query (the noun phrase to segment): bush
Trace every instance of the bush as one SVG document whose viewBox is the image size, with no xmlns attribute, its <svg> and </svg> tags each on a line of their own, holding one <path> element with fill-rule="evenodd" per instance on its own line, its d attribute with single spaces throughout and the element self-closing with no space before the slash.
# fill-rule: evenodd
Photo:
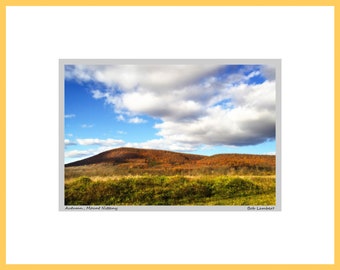
<svg viewBox="0 0 340 270">
<path fill-rule="evenodd" d="M 220 204 L 222 200 L 233 198 L 238 198 L 260 194 L 273 194 L 275 197 L 275 179 L 268 179 L 261 185 L 257 183 L 250 180 L 237 177 L 227 177 L 223 176 L 217 177 L 210 177 L 192 179 L 182 176 L 143 176 L 139 177 L 127 177 L 116 180 L 98 181 L 93 181 L 87 177 L 81 177 L 74 181 L 65 183 L 65 204 L 68 205 L 192 205 L 209 203 L 214 205 L 214 201 Z"/>
</svg>

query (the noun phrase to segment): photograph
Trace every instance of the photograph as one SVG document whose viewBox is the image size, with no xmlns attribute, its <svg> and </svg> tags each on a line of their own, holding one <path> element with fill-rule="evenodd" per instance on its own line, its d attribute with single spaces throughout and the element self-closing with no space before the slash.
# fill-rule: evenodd
<svg viewBox="0 0 340 270">
<path fill-rule="evenodd" d="M 340 10 L 334 2 L 286 5 L 274 3 L 203 2 L 87 1 L 58 1 L 47 3 L 11 0 L 0 3 L 3 62 L 1 75 L 3 108 L 2 217 L 2 269 L 73 269 L 151 269 L 276 270 L 317 268 L 322 270 L 337 269 L 339 234 L 336 230 L 339 210 L 338 151 L 339 85 L 335 79 L 340 78 L 336 45 Z"/>
<path fill-rule="evenodd" d="M 209 210 L 219 206 L 227 210 L 278 210 L 278 166 L 279 142 L 277 134 L 279 130 L 278 94 L 279 90 L 279 60 L 246 61 L 180 60 L 142 60 L 128 61 L 60 60 L 62 130 L 61 139 L 62 158 L 60 194 L 62 210 L 88 210 L 119 209 L 123 206 L 155 206 L 189 207 L 207 206 Z"/>
</svg>

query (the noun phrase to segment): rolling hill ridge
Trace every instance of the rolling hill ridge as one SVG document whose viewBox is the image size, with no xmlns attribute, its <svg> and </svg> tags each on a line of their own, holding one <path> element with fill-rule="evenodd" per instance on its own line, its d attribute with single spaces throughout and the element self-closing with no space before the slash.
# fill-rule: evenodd
<svg viewBox="0 0 340 270">
<path fill-rule="evenodd" d="M 192 154 L 180 153 L 169 151 L 161 150 L 143 149 L 123 147 L 118 149 L 109 150 L 85 159 L 70 163 L 69 163 L 64 166 L 68 167 L 75 166 L 80 166 L 93 164 L 106 163 L 113 165 L 117 165 L 129 163 L 138 164 L 143 164 L 151 166 L 160 165 L 177 165 L 181 164 L 192 163 L 198 160 L 205 158 L 205 156 Z"/>
<path fill-rule="evenodd" d="M 221 173 L 229 173 L 235 171 L 246 173 L 248 171 L 270 174 L 275 173 L 275 156 L 269 155 L 232 154 L 219 154 L 210 156 L 182 153 L 162 150 L 144 149 L 121 147 L 123 148 L 112 149 L 82 160 L 66 164 L 65 167 L 70 168 L 74 168 L 79 167 L 84 168 L 93 167 L 110 169 L 114 173 L 121 174 L 125 174 L 125 171 L 133 174 L 148 173 L 163 173 L 167 174 L 188 173 L 198 172 L 203 173 L 209 173 L 215 171 Z"/>
</svg>

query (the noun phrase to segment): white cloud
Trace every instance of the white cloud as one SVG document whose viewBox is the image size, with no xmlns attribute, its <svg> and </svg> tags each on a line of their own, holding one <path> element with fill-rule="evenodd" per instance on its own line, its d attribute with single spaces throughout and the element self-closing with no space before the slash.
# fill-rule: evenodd
<svg viewBox="0 0 340 270">
<path fill-rule="evenodd" d="M 125 117 L 121 114 L 119 115 L 115 118 L 119 121 L 125 121 Z"/>
<path fill-rule="evenodd" d="M 122 104 L 124 104 L 124 109 L 130 112 L 137 114 L 144 114 L 149 115 L 155 117 L 163 118 L 180 119 L 191 118 L 195 117 L 200 114 L 201 114 L 203 107 L 201 104 L 191 99 L 187 100 L 182 100 L 181 97 L 182 94 L 179 90 L 176 94 L 176 92 L 166 94 L 158 95 L 152 92 L 132 92 L 126 93 L 122 95 Z"/>
<path fill-rule="evenodd" d="M 134 117 L 132 119 L 131 117 L 128 121 L 129 123 L 138 124 L 144 123 L 148 122 L 144 119 L 138 117 Z"/>
<path fill-rule="evenodd" d="M 258 111 L 253 108 L 240 107 L 232 110 L 224 110 L 220 107 L 215 107 L 207 110 L 207 114 L 194 121 L 183 122 L 169 121 L 165 121 L 161 123 L 154 126 L 160 130 L 157 134 L 169 140 L 185 143 L 214 145 L 232 145 L 237 146 L 257 144 L 261 143 L 275 136 L 275 114 L 267 111 Z"/>
<path fill-rule="evenodd" d="M 64 156 L 66 157 L 64 158 L 83 158 L 91 156 L 95 154 L 95 153 L 97 153 L 92 150 L 72 150 L 70 151 L 66 151 Z"/>
<path fill-rule="evenodd" d="M 75 116 L 75 114 L 67 114 L 63 117 L 68 118 L 74 118 Z"/>
<path fill-rule="evenodd" d="M 70 139 L 65 139 L 64 141 L 64 145 L 67 146 L 72 145 L 76 145 L 76 143 L 69 140 Z"/>
<path fill-rule="evenodd" d="M 263 65 L 261 68 L 261 72 L 266 79 L 270 81 L 271 81 L 275 80 L 276 76 L 275 72 L 275 68 L 272 66 L 267 65 Z"/>
<path fill-rule="evenodd" d="M 92 70 L 93 71 L 98 67 L 94 66 L 80 65 L 73 66 L 75 65 L 66 65 L 65 68 L 65 77 L 66 79 L 70 79 L 74 78 L 78 80 L 79 81 L 88 81 L 92 79 L 91 72 L 88 72 Z"/>
<path fill-rule="evenodd" d="M 148 121 L 144 119 L 139 117 L 134 117 L 128 119 L 128 120 L 124 117 L 125 116 L 121 114 L 116 117 L 116 119 L 119 121 L 127 121 L 128 123 L 137 124 L 145 123 Z"/>
<path fill-rule="evenodd" d="M 259 144 L 269 139 L 275 138 L 275 125 L 276 121 L 275 104 L 275 82 L 266 82 L 259 85 L 247 85 L 243 84 L 231 88 L 223 94 L 221 100 L 226 99 L 230 100 L 228 106 L 218 105 L 208 107 L 198 117 L 191 121 L 178 121 L 169 119 L 155 125 L 155 128 L 159 129 L 158 135 L 168 140 L 177 142 L 197 144 L 238 146 Z"/>
<path fill-rule="evenodd" d="M 155 90 L 174 89 L 185 85 L 192 84 L 198 78 L 205 75 L 208 75 L 216 71 L 221 66 L 213 65 L 124 65 L 102 66 L 91 66 L 78 65 L 70 67 L 66 70 L 65 77 L 68 79 L 74 78 L 85 81 L 94 80 L 105 84 L 110 87 L 116 85 L 124 89 L 131 90 L 138 86 Z"/>
<path fill-rule="evenodd" d="M 68 139 L 65 139 L 64 142 L 65 145 L 77 145 L 86 146 L 95 145 L 105 147 L 110 147 L 119 146 L 124 144 L 124 142 L 123 140 L 115 139 L 110 139 L 112 138 L 106 139 L 91 138 L 88 138 L 84 139 L 76 139 L 76 141 L 75 142 Z"/>
<path fill-rule="evenodd" d="M 78 139 L 76 140 L 79 145 L 84 145 L 86 146 L 93 145 L 108 146 L 106 147 L 113 146 L 121 145 L 125 142 L 123 140 L 111 139 L 102 139 L 92 138 L 89 138 L 85 139 Z"/>
<path fill-rule="evenodd" d="M 276 97 L 275 88 L 275 82 L 273 81 L 269 82 L 267 81 L 261 84 L 253 85 L 241 84 L 237 86 L 230 89 L 227 94 L 227 97 L 230 98 L 235 106 L 250 107 L 260 109 L 266 109 L 270 110 L 274 112 L 275 110 L 275 95 Z"/>
<path fill-rule="evenodd" d="M 105 98 L 103 97 L 108 97 L 108 94 L 106 94 L 102 92 L 99 90 L 93 90 L 91 91 L 93 98 L 98 99 Z"/>
<path fill-rule="evenodd" d="M 107 89 L 93 90 L 91 95 L 96 99 L 103 99 L 106 103 L 111 104 L 118 115 L 117 120 L 136 124 L 145 122 L 140 116 L 146 115 L 160 119 L 161 123 L 154 125 L 162 139 L 147 141 L 144 145 L 164 148 L 189 149 L 200 144 L 238 146 L 258 144 L 275 138 L 275 124 L 276 120 L 275 107 L 275 68 L 267 66 L 261 66 L 254 69 L 252 66 L 246 66 L 239 69 L 235 66 L 228 66 L 229 72 L 221 72 L 221 66 L 183 65 L 121 65 L 117 66 L 75 66 L 70 75 L 77 79 L 90 80 L 105 84 Z M 246 81 L 260 75 L 268 80 L 260 84 L 248 85 Z"/>
</svg>

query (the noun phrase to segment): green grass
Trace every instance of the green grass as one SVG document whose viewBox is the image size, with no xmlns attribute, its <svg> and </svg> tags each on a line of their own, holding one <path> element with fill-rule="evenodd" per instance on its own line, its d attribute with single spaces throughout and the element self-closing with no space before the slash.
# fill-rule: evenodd
<svg viewBox="0 0 340 270">
<path fill-rule="evenodd" d="M 112 179 L 108 178 L 103 181 L 95 181 L 88 177 L 80 177 L 74 180 L 65 182 L 65 205 L 275 205 L 275 178 L 262 176 L 256 177 L 220 176 L 201 176 L 197 177 L 179 176 L 161 176 L 148 175 L 144 176 L 129 176 Z"/>
</svg>

